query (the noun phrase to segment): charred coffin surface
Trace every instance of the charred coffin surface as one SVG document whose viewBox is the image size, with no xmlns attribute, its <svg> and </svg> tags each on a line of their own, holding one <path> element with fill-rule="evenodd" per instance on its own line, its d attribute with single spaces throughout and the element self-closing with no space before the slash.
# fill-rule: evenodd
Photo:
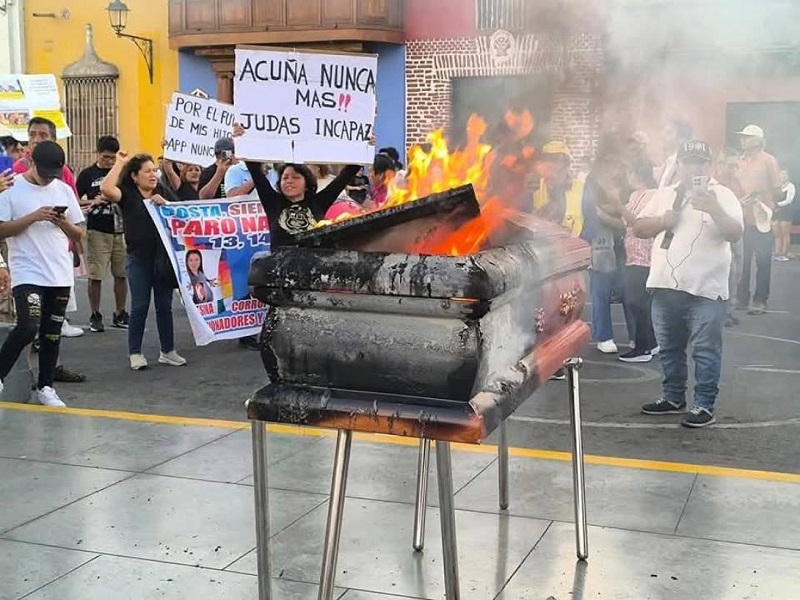
<svg viewBox="0 0 800 600">
<path fill-rule="evenodd" d="M 409 250 L 418 242 L 433 235 L 442 228 L 452 230 L 481 213 L 472 185 L 466 185 L 399 205 L 372 212 L 294 235 L 295 242 L 301 247 L 338 248 L 343 247 L 370 251 L 375 240 L 381 239 L 381 249 L 395 251 Z M 387 248 L 388 243 L 394 247 Z"/>
<path fill-rule="evenodd" d="M 562 329 L 559 333 L 538 345 L 532 352 L 497 375 L 492 385 L 478 392 L 467 403 L 428 397 L 371 392 L 325 387 L 272 383 L 258 391 L 247 402 L 248 418 L 255 420 L 340 429 L 467 443 L 481 443 L 541 385 L 566 357 L 577 354 L 589 339 L 588 326 L 577 320 Z"/>
<path fill-rule="evenodd" d="M 586 296 L 583 271 L 588 261 L 588 247 L 557 230 L 546 230 L 531 240 L 462 257 L 417 255 L 287 247 L 255 262 L 250 277 L 256 296 L 271 307 L 264 325 L 262 357 L 272 383 L 390 394 L 469 403 L 480 391 L 494 388 L 517 363 L 548 339 L 578 319 Z M 558 357 L 548 377 L 568 355 Z"/>
</svg>

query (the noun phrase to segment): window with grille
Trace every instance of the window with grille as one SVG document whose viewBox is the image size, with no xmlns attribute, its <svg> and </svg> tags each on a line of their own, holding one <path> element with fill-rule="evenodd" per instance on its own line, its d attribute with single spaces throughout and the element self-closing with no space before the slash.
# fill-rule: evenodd
<svg viewBox="0 0 800 600">
<path fill-rule="evenodd" d="M 70 167 L 77 172 L 95 162 L 97 138 L 104 135 L 118 135 L 117 90 L 117 76 L 86 76 L 84 77 L 64 77 L 65 103 L 65 117 L 73 133 L 67 144 L 67 156 Z"/>
<path fill-rule="evenodd" d="M 529 27 L 533 10 L 532 5 L 536 3 L 532 0 L 476 0 L 477 26 L 478 30 L 494 30 L 501 29 L 510 31 L 523 30 Z"/>
</svg>

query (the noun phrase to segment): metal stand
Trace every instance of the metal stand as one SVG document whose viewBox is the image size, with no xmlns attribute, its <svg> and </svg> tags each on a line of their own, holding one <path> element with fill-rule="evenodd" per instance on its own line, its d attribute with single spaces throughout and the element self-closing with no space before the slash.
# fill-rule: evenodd
<svg viewBox="0 0 800 600">
<path fill-rule="evenodd" d="M 416 552 L 424 549 L 426 509 L 427 504 L 430 456 L 431 440 L 422 438 L 420 442 L 418 462 L 415 513 L 412 547 Z M 509 451 L 506 422 L 504 421 L 499 428 L 500 439 L 498 449 L 498 462 L 499 476 L 498 480 L 499 498 L 499 505 L 502 510 L 507 510 L 509 506 Z"/>
<path fill-rule="evenodd" d="M 251 423 L 254 482 L 255 513 L 257 549 L 258 591 L 258 600 L 268 600 L 272 599 L 271 588 L 270 542 L 267 447 L 264 422 L 255 421 Z"/>
<path fill-rule="evenodd" d="M 580 390 L 579 370 L 584 362 L 579 358 L 572 358 L 565 363 L 570 391 L 570 412 L 572 447 L 573 484 L 576 534 L 577 557 L 581 560 L 586 560 L 588 556 L 587 523 L 585 492 L 584 459 L 581 423 Z"/>
<path fill-rule="evenodd" d="M 413 540 L 412 546 L 415 551 L 422 551 L 424 547 L 426 516 L 428 490 L 429 470 L 431 440 L 422 438 L 420 441 L 417 476 L 416 501 L 415 510 Z"/>
<path fill-rule="evenodd" d="M 509 452 L 506 422 L 502 421 L 499 430 L 500 440 L 498 448 L 498 468 L 499 474 L 498 478 L 499 496 L 499 505 L 502 510 L 507 510 L 509 506 Z"/>
<path fill-rule="evenodd" d="M 336 571 L 345 500 L 346 484 L 350 457 L 352 437 L 352 430 L 339 430 L 334 461 L 329 506 L 321 571 L 319 595 L 318 600 L 333 600 Z"/>
<path fill-rule="evenodd" d="M 436 441 L 436 455 L 441 526 L 442 532 L 443 557 L 446 600 L 460 600 L 456 528 L 450 445 L 449 442 Z"/>
</svg>

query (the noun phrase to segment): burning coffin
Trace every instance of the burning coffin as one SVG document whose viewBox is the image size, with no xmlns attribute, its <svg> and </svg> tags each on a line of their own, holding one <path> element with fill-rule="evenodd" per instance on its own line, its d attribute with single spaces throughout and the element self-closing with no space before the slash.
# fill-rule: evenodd
<svg viewBox="0 0 800 600">
<path fill-rule="evenodd" d="M 589 262 L 589 248 L 565 230 L 514 211 L 505 211 L 488 230 L 470 185 L 392 208 L 379 211 L 297 235 L 297 246 L 281 248 L 254 263 L 249 280 L 256 296 L 270 306 L 262 334 L 262 358 L 271 382 L 247 403 L 251 419 L 479 443 L 589 340 L 588 327 L 579 320 L 586 294 L 584 271 Z M 445 250 L 449 239 L 472 234 L 475 250 L 463 255 Z"/>
</svg>

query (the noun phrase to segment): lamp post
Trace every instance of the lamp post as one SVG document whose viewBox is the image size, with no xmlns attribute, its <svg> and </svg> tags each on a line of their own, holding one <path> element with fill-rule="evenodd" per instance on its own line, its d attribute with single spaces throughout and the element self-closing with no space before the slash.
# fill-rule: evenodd
<svg viewBox="0 0 800 600">
<path fill-rule="evenodd" d="M 144 58 L 148 71 L 150 82 L 152 85 L 154 72 L 153 57 L 153 39 L 132 35 L 124 33 L 127 23 L 128 14 L 130 11 L 126 4 L 120 0 L 113 0 L 106 9 L 108 13 L 111 27 L 115 32 L 118 37 L 130 39 L 137 47 Z"/>
</svg>

